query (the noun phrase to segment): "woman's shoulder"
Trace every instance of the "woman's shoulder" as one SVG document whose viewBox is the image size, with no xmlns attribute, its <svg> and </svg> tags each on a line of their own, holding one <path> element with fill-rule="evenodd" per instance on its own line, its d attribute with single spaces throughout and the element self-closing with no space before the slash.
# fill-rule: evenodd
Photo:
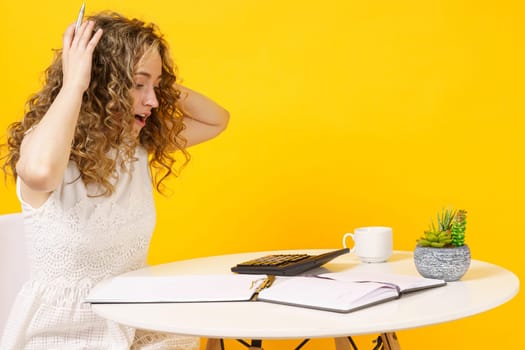
<svg viewBox="0 0 525 350">
<path fill-rule="evenodd" d="M 135 152 L 135 156 L 138 158 L 145 158 L 147 159 L 149 155 L 148 156 L 148 152 L 142 145 L 138 145 L 140 146 L 137 146 Z"/>
</svg>

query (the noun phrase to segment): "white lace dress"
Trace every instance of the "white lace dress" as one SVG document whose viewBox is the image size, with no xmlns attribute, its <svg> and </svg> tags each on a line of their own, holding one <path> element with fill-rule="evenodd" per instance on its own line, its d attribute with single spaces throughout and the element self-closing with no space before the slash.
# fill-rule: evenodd
<svg viewBox="0 0 525 350">
<path fill-rule="evenodd" d="M 41 207 L 35 209 L 21 199 L 18 184 L 17 191 L 22 204 L 26 237 L 31 267 L 31 276 L 20 292 L 13 306 L 0 345 L 1 350 L 108 349 L 195 349 L 199 348 L 199 339 L 139 331 L 99 317 L 92 312 L 89 304 L 83 303 L 83 299 L 94 285 L 103 279 L 145 266 L 150 239 L 155 225 L 155 213 L 147 152 L 139 146 L 136 153 L 138 160 L 130 165 L 128 170 L 121 170 L 114 194 L 109 197 L 90 197 L 95 188 L 87 188 L 79 178 L 79 171 L 74 163 L 70 162 L 62 184 Z"/>
</svg>

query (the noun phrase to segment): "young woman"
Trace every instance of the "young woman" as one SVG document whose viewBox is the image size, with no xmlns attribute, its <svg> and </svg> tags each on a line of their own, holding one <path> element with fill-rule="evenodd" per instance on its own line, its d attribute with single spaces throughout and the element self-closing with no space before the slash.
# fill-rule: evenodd
<svg viewBox="0 0 525 350">
<path fill-rule="evenodd" d="M 29 100 L 24 118 L 10 126 L 5 168 L 15 176 L 17 192 L 22 205 L 32 276 L 21 290 L 13 307 L 0 345 L 0 349 L 162 349 L 198 347 L 198 339 L 141 332 L 98 317 L 83 300 L 91 288 L 103 279 L 144 266 L 150 240 L 155 224 L 155 213 L 152 195 L 153 187 L 160 191 L 166 177 L 177 172 L 183 164 L 174 154 L 179 151 L 187 161 L 189 157 L 186 148 L 217 136 L 228 125 L 229 113 L 210 99 L 178 84 L 166 43 L 155 25 L 124 17 L 115 13 L 102 13 L 90 17 L 76 32 L 73 24 L 68 27 L 63 36 L 63 46 L 47 70 L 44 87 Z"/>
</svg>

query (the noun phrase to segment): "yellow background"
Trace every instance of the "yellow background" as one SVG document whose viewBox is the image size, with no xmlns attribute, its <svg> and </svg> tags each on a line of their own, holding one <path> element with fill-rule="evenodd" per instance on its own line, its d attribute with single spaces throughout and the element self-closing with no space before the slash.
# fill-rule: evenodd
<svg viewBox="0 0 525 350">
<path fill-rule="evenodd" d="M 524 122 L 525 43 L 524 6 L 520 0 L 483 1 L 349 0 L 302 1 L 204 0 L 181 1 L 89 0 L 86 12 L 110 9 L 158 23 L 170 44 L 184 83 L 211 96 L 231 110 L 231 125 L 221 137 L 191 149 L 193 159 L 179 178 L 169 183 L 174 193 L 168 198 L 157 196 L 158 222 L 151 249 L 150 260 L 153 264 L 194 257 L 265 249 L 339 248 L 341 235 L 359 226 L 386 225 L 394 227 L 396 250 L 410 250 L 435 213 L 448 205 L 468 210 L 467 238 L 474 259 L 497 263 L 523 277 L 525 272 L 523 253 L 525 226 L 522 221 L 525 207 Z M 40 86 L 41 73 L 51 60 L 52 48 L 60 48 L 63 29 L 75 20 L 81 1 L 1 1 L 0 39 L 2 44 L 0 83 L 2 106 L 0 130 L 23 115 L 25 99 Z M 521 294 L 510 302 L 494 310 L 462 320 L 398 333 L 403 349 L 510 349 L 518 341 L 525 305 Z M 0 213 L 19 211 L 12 184 L 0 185 Z M 356 337 L 362 348 L 372 348 L 371 337 Z M 265 348 L 284 348 L 292 343 L 273 341 Z M 326 348 L 322 340 L 306 345 L 305 349 Z"/>
</svg>

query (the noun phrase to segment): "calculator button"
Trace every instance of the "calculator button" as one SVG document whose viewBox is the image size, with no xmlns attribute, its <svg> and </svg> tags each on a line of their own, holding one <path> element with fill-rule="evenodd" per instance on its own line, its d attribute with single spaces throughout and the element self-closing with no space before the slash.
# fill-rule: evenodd
<svg viewBox="0 0 525 350">
<path fill-rule="evenodd" d="M 264 256 L 259 258 L 243 262 L 231 268 L 231 272 L 254 274 L 283 275 L 296 275 L 302 272 L 322 265 L 336 257 L 342 254 L 348 253 L 350 249 L 346 248 L 328 252 L 320 255 L 296 254 L 276 254 Z"/>
</svg>

